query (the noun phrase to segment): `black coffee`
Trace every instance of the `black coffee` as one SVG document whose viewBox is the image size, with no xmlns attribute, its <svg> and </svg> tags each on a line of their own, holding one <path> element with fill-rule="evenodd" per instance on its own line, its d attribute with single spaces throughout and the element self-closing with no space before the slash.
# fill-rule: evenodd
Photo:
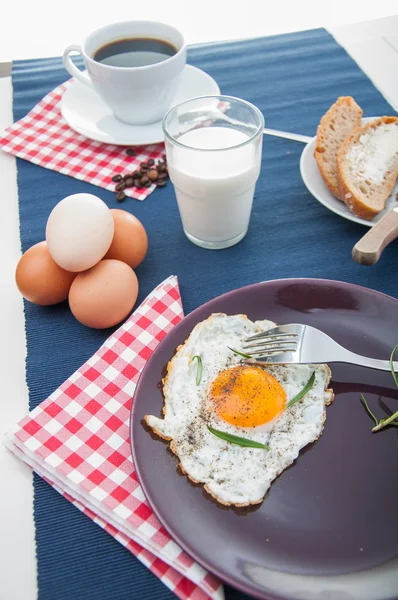
<svg viewBox="0 0 398 600">
<path fill-rule="evenodd" d="M 120 67 L 136 67 L 145 66 L 161 62 L 176 54 L 178 50 L 171 44 L 163 40 L 150 38 L 129 38 L 113 41 L 101 47 L 94 53 L 93 58 L 96 61 L 106 65 Z"/>
</svg>

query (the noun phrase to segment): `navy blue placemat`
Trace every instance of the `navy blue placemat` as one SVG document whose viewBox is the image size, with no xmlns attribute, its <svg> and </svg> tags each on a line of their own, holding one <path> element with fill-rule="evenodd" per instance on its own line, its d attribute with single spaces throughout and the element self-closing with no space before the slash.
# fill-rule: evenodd
<svg viewBox="0 0 398 600">
<path fill-rule="evenodd" d="M 122 205 L 116 203 L 114 194 L 18 159 L 18 177 L 22 250 L 45 238 L 46 220 L 53 206 L 66 195 L 84 191 L 96 194 L 110 206 L 131 211 L 142 221 L 149 234 L 149 251 L 144 263 L 136 270 L 140 285 L 139 302 L 157 284 L 172 273 L 178 275 L 186 313 L 210 299 L 232 289 L 259 281 L 289 277 L 316 277 L 341 280 L 363 285 L 394 296 L 398 295 L 395 261 L 398 257 L 398 244 L 393 244 L 386 249 L 379 263 L 371 268 L 361 267 L 351 259 L 351 249 L 366 228 L 329 212 L 308 193 L 300 177 L 299 162 L 303 144 L 265 136 L 261 174 L 257 185 L 250 228 L 247 236 L 239 245 L 214 253 L 194 246 L 184 237 L 172 187 L 157 189 L 144 203 L 128 200 Z M 339 95 L 353 95 L 367 115 L 393 114 L 393 110 L 354 62 L 324 29 L 223 44 L 211 44 L 190 48 L 188 62 L 203 69 L 218 80 L 222 93 L 241 97 L 254 103 L 262 110 L 268 127 L 313 135 L 321 116 Z M 175 596 L 126 550 L 35 475 L 34 491 L 39 593 L 39 600 L 110 600 L 169 600 Z M 97 349 L 110 332 L 86 329 L 73 318 L 66 304 L 45 308 L 25 303 L 27 343 L 27 377 L 32 409 L 56 388 Z M 68 78 L 59 58 L 15 62 L 13 66 L 14 120 L 21 118 L 49 91 Z M 227 587 L 226 600 L 244 600 L 248 597 Z"/>
</svg>

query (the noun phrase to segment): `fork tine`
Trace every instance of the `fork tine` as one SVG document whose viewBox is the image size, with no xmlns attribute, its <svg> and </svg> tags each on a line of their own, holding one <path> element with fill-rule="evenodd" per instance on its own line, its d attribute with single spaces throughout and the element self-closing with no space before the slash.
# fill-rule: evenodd
<svg viewBox="0 0 398 600">
<path fill-rule="evenodd" d="M 286 347 L 292 347 L 294 351 L 297 348 L 297 342 L 293 340 L 289 341 L 283 341 L 279 342 L 277 341 L 271 340 L 269 341 L 254 343 L 247 345 L 243 344 L 244 351 L 249 351 L 251 350 L 260 351 L 264 348 L 264 351 L 280 348 L 281 351 L 285 351 Z"/>
<path fill-rule="evenodd" d="M 293 353 L 297 350 L 294 348 L 273 348 L 275 349 L 259 350 L 255 351 L 248 354 L 251 358 L 256 358 L 263 357 L 261 358 L 269 357 L 273 357 L 277 356 L 281 354 L 289 353 Z"/>
<path fill-rule="evenodd" d="M 242 345 L 244 351 L 251 355 L 254 359 L 258 358 L 262 360 L 269 358 L 277 361 L 278 355 L 285 355 L 291 353 L 296 353 L 299 347 L 303 328 L 301 325 L 293 324 L 278 326 L 245 339 Z"/>
<path fill-rule="evenodd" d="M 296 344 L 300 342 L 298 336 L 294 337 L 264 336 L 264 337 L 252 339 L 247 339 L 242 342 L 242 345 L 257 343 L 258 345 L 263 344 L 270 344 L 268 343 L 277 344 L 277 343 L 284 344 L 289 343 Z"/>
<path fill-rule="evenodd" d="M 253 341 L 255 340 L 267 338 L 284 338 L 299 337 L 299 334 L 296 332 L 286 333 L 288 332 L 278 332 L 275 330 L 279 328 L 275 328 L 270 330 L 262 332 L 253 336 L 246 338 L 245 342 Z"/>
<path fill-rule="evenodd" d="M 256 355 L 249 359 L 243 359 L 243 363 L 248 364 L 257 364 L 262 366 L 267 365 L 275 365 L 282 364 L 280 365 L 289 364 L 294 364 L 299 361 L 291 354 L 286 352 L 279 353 L 270 355 Z"/>
</svg>

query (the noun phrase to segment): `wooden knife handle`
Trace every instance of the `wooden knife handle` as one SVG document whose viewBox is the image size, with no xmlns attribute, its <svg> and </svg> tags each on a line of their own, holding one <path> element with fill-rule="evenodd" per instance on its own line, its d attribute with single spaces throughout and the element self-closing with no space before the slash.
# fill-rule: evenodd
<svg viewBox="0 0 398 600">
<path fill-rule="evenodd" d="M 373 265 L 378 261 L 385 247 L 398 236 L 398 206 L 395 206 L 359 240 L 353 248 L 352 253 L 353 259 L 360 264 L 365 265 Z"/>
</svg>

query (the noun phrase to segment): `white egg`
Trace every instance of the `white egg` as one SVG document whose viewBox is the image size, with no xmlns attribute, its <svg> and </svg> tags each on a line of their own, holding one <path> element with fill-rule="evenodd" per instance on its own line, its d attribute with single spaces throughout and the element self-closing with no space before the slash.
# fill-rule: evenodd
<svg viewBox="0 0 398 600">
<path fill-rule="evenodd" d="M 56 263 L 64 269 L 73 272 L 79 272 L 89 269 L 102 259 L 111 245 L 114 233 L 114 222 L 110 210 L 102 200 L 91 194 L 81 193 L 68 196 L 58 203 L 51 212 L 47 222 L 46 231 L 46 239 L 49 252 Z"/>
<path fill-rule="evenodd" d="M 325 406 L 333 400 L 333 391 L 327 389 L 331 374 L 327 365 L 293 365 L 265 367 L 241 364 L 241 357 L 229 349 L 242 350 L 242 341 L 249 336 L 276 325 L 270 321 L 252 322 L 244 315 L 215 314 L 197 325 L 169 363 L 163 389 L 164 399 L 163 418 L 147 415 L 144 419 L 156 434 L 170 441 L 170 448 L 179 457 L 181 469 L 192 481 L 204 483 L 205 490 L 222 504 L 242 506 L 261 502 L 274 479 L 297 458 L 301 449 L 318 438 L 322 432 L 326 414 Z M 209 431 L 209 426 L 217 430 L 267 445 L 268 449 L 244 447 L 219 438 Z M 316 380 L 310 391 L 294 405 L 287 407 L 288 402 L 303 389 L 314 371 Z M 199 384 L 196 380 L 198 362 L 193 356 L 201 356 L 202 373 Z"/>
</svg>

